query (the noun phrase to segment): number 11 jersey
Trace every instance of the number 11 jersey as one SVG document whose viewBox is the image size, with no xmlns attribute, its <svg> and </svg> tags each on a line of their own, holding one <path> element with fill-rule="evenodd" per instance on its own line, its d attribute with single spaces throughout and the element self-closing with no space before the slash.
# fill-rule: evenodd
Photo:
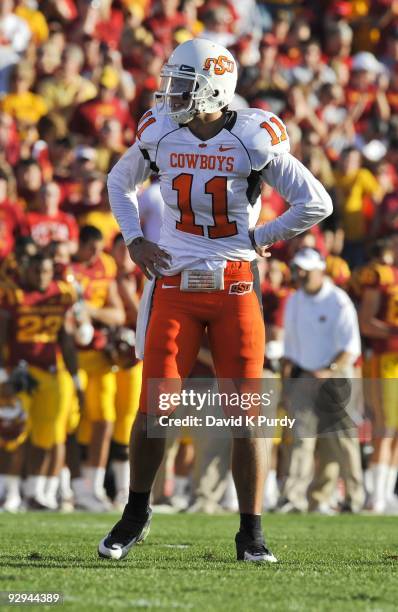
<svg viewBox="0 0 398 612">
<path fill-rule="evenodd" d="M 228 260 L 251 261 L 256 256 L 247 231 L 256 225 L 261 207 L 261 182 L 265 181 L 277 190 L 291 207 L 280 217 L 255 229 L 254 238 L 257 244 L 269 245 L 276 241 L 289 239 L 321 221 L 332 212 L 332 202 L 321 184 L 301 163 L 289 153 L 289 142 L 285 127 L 281 120 L 273 114 L 256 109 L 248 109 L 226 112 L 224 126 L 211 138 L 204 141 L 195 136 L 188 125 L 178 125 L 169 118 L 151 109 L 142 118 L 138 126 L 136 141 L 113 168 L 108 177 L 108 189 L 111 206 L 127 244 L 142 234 L 138 212 L 137 189 L 153 172 L 159 176 L 161 192 L 165 205 L 163 222 L 159 243 L 172 257 L 170 269 L 159 271 L 170 276 L 186 268 L 213 268 Z"/>
<path fill-rule="evenodd" d="M 188 125 L 178 125 L 166 116 L 159 115 L 152 109 L 142 117 L 137 129 L 137 144 L 151 171 L 159 175 L 162 197 L 166 203 L 159 245 L 171 254 L 173 272 L 188 267 L 211 267 L 227 260 L 251 260 L 255 258 L 248 234 L 248 229 L 255 226 L 259 216 L 261 205 L 261 170 L 275 157 L 289 151 L 289 143 L 285 127 L 279 118 L 269 113 L 254 109 L 227 111 L 225 124 L 214 137 L 204 141 L 195 136 Z"/>
<path fill-rule="evenodd" d="M 153 171 L 159 175 L 162 196 L 166 205 L 159 244 L 173 256 L 173 268 L 193 267 L 202 263 L 211 267 L 212 261 L 229 260 L 252 260 L 255 256 L 247 231 L 256 224 L 260 211 L 261 170 L 275 157 L 289 151 L 289 143 L 285 127 L 279 118 L 269 113 L 254 109 L 227 111 L 225 124 L 216 135 L 204 142 L 193 134 L 188 125 L 178 125 L 165 116 L 158 116 L 153 108 L 145 114 L 139 124 L 137 133 L 138 145 Z"/>
</svg>

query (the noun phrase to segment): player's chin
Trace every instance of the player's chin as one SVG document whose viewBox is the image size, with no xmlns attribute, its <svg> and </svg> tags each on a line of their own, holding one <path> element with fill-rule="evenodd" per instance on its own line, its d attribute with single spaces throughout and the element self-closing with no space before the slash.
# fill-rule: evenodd
<svg viewBox="0 0 398 612">
<path fill-rule="evenodd" d="M 175 101 L 173 102 L 171 102 L 170 107 L 171 111 L 174 112 L 178 112 L 186 110 L 186 103 L 183 103 Z"/>
</svg>

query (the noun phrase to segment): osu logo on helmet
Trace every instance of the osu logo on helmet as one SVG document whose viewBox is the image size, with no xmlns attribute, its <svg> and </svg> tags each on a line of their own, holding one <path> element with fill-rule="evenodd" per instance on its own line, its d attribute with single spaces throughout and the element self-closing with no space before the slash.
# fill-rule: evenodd
<svg viewBox="0 0 398 612">
<path fill-rule="evenodd" d="M 214 73 L 218 75 L 222 75 L 226 72 L 233 73 L 234 69 L 234 62 L 224 55 L 220 55 L 216 58 L 212 57 L 208 57 L 205 61 L 203 66 L 204 70 L 210 70 L 212 64 L 214 64 Z"/>
<path fill-rule="evenodd" d="M 251 292 L 253 286 L 253 282 L 249 282 L 241 281 L 242 282 L 237 282 L 230 285 L 229 294 L 236 294 L 240 295 Z"/>
</svg>

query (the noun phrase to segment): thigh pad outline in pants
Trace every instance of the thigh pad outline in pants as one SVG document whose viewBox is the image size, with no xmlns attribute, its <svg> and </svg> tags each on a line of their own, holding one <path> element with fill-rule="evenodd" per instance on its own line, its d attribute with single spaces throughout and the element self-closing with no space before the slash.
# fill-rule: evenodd
<svg viewBox="0 0 398 612">
<path fill-rule="evenodd" d="M 147 412 L 148 394 L 147 383 L 151 378 L 178 379 L 185 378 L 190 374 L 198 353 L 204 330 L 207 325 L 211 350 L 218 378 L 251 379 L 261 379 L 265 342 L 265 334 L 262 313 L 257 295 L 253 289 L 253 275 L 249 262 L 229 262 L 224 279 L 224 290 L 209 293 L 181 292 L 177 283 L 174 288 L 163 289 L 163 279 L 157 283 L 154 294 L 153 305 L 146 338 L 143 374 L 143 386 L 140 404 L 140 411 Z M 166 278 L 166 283 L 170 285 L 171 281 Z M 240 291 L 246 287 L 248 291 Z"/>
<path fill-rule="evenodd" d="M 160 283 L 155 289 L 153 305 L 146 336 L 140 404 L 139 411 L 145 413 L 157 413 L 156 406 L 149 405 L 151 398 L 156 397 L 157 391 L 148 389 L 152 379 L 169 379 L 176 382 L 169 385 L 167 390 L 179 393 L 181 387 L 180 380 L 187 378 L 191 372 L 197 356 L 205 328 L 205 324 L 200 315 L 200 305 L 202 294 L 181 293 L 179 288 L 163 290 Z"/>
</svg>

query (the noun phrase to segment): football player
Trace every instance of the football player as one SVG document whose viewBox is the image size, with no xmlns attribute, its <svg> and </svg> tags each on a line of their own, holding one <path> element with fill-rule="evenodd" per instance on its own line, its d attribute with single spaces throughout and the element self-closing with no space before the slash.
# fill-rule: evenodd
<svg viewBox="0 0 398 612">
<path fill-rule="evenodd" d="M 76 282 L 81 286 L 86 310 L 94 327 L 93 339 L 89 344 L 79 345 L 79 370 L 85 390 L 85 409 L 79 425 L 78 442 L 87 448 L 86 466 L 83 470 L 93 496 L 103 505 L 103 509 L 110 508 L 104 492 L 105 467 L 107 463 L 115 415 L 115 403 L 116 385 L 115 374 L 112 370 L 112 365 L 103 351 L 106 344 L 106 327 L 124 324 L 125 317 L 123 307 L 116 285 L 116 265 L 112 257 L 103 252 L 104 244 L 102 233 L 95 226 L 85 225 L 80 230 L 78 251 L 71 267 Z M 76 496 L 81 495 L 74 486 Z"/>
<path fill-rule="evenodd" d="M 160 91 L 156 93 L 156 106 L 144 114 L 138 126 L 136 141 L 113 168 L 108 179 L 110 201 L 132 258 L 151 280 L 146 284 L 139 312 L 136 349 L 142 354 L 142 340 L 146 329 L 142 387 L 139 412 L 133 427 L 130 448 L 131 474 L 129 499 L 121 519 L 99 545 L 99 556 L 115 559 L 123 558 L 132 546 L 146 537 L 151 517 L 149 503 L 151 488 L 163 455 L 165 440 L 147 435 L 147 425 L 158 426 L 153 403 L 148 400 L 148 380 L 153 379 L 185 379 L 192 369 L 206 327 L 217 376 L 237 380 L 262 378 L 265 337 L 256 267 L 256 252 L 264 255 L 266 246 L 292 237 L 324 219 L 332 212 L 331 200 L 324 188 L 301 163 L 289 154 L 289 139 L 283 122 L 271 113 L 255 109 L 232 111 L 227 109 L 234 96 L 237 74 L 236 60 L 226 48 L 205 39 L 196 39 L 178 45 L 162 70 Z M 238 560 L 276 562 L 262 534 L 261 517 L 266 460 L 264 439 L 235 437 L 233 441 L 232 469 L 240 507 L 240 528 L 235 539 Z M 159 244 L 143 239 L 137 205 L 137 187 L 152 173 L 158 173 L 165 209 Z M 260 185 L 265 180 L 289 202 L 290 207 L 284 214 L 265 225 L 255 226 L 260 210 Z"/>
<path fill-rule="evenodd" d="M 143 277 L 141 272 L 132 261 L 130 257 L 121 234 L 115 237 L 112 250 L 112 254 L 117 266 L 117 275 L 116 279 L 119 294 L 122 300 L 126 318 L 126 327 L 117 330 L 114 346 L 118 354 L 114 360 L 118 367 L 116 374 L 116 381 L 117 387 L 115 401 L 116 418 L 111 443 L 111 458 L 115 481 L 115 506 L 122 509 L 128 500 L 129 488 L 129 475 L 128 448 L 131 429 L 138 410 L 142 372 L 142 361 L 135 359 L 134 345 L 139 299 Z M 130 348 L 128 337 L 132 338 Z M 120 349 L 125 348 L 124 355 Z"/>
<path fill-rule="evenodd" d="M 0 345 L 2 349 L 7 348 L 7 360 L 4 364 L 11 369 L 23 361 L 28 363 L 30 373 L 39 385 L 32 395 L 22 394 L 22 400 L 29 417 L 28 425 L 30 441 L 27 462 L 28 475 L 25 491 L 29 508 L 36 509 L 56 508 L 55 495 L 58 485 L 58 476 L 63 464 L 62 448 L 65 442 L 66 432 L 61 396 L 61 357 L 74 382 L 77 394 L 82 402 L 81 388 L 77 370 L 77 354 L 75 350 L 71 309 L 77 297 L 71 284 L 53 279 L 54 269 L 52 260 L 46 254 L 38 253 L 25 259 L 17 283 L 10 278 L 0 284 Z"/>
<path fill-rule="evenodd" d="M 363 293 L 359 311 L 359 319 L 362 331 L 372 351 L 370 363 L 371 393 L 373 413 L 373 428 L 374 450 L 372 459 L 373 485 L 373 497 L 372 510 L 377 513 L 397 511 L 398 503 L 395 493 L 398 469 L 398 296 L 398 232 L 391 237 L 390 245 L 393 255 L 393 263 L 374 263 L 363 275 Z"/>
<path fill-rule="evenodd" d="M 22 502 L 21 493 L 21 476 L 24 467 L 27 435 L 27 415 L 19 396 L 22 391 L 30 395 L 37 389 L 37 381 L 30 375 L 26 362 L 22 362 L 10 372 L 2 371 L 0 378 L 0 480 L 0 499 L 2 499 L 2 509 L 9 512 L 15 512 L 19 510 Z"/>
</svg>

